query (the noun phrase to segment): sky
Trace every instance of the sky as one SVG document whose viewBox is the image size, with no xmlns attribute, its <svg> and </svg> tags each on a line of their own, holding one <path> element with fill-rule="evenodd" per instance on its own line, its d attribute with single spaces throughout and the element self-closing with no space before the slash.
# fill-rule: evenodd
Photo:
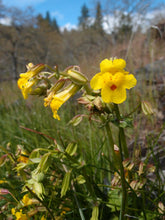
<svg viewBox="0 0 165 220">
<path fill-rule="evenodd" d="M 9 7 L 13 6 L 17 7 L 21 9 L 24 9 L 29 6 L 33 6 L 32 7 L 37 14 L 40 13 L 44 16 L 45 16 L 47 11 L 49 11 L 51 18 L 56 18 L 57 22 L 60 27 L 67 26 L 73 26 L 78 24 L 78 18 L 81 14 L 81 8 L 85 3 L 88 8 L 94 7 L 93 6 L 93 0 L 2 0 L 2 3 L 7 6 Z"/>
<path fill-rule="evenodd" d="M 34 10 L 34 12 L 36 15 L 40 13 L 41 14 L 45 17 L 46 16 L 46 12 L 49 11 L 51 18 L 55 18 L 58 24 L 61 29 L 66 28 L 69 30 L 76 27 L 78 24 L 78 18 L 81 14 L 81 8 L 85 3 L 88 8 L 91 16 L 95 16 L 93 15 L 92 14 L 92 9 L 94 9 L 96 4 L 97 0 L 1 0 L 4 5 L 8 7 L 12 7 L 12 6 L 25 10 L 26 7 L 31 6 Z M 165 4 L 165 0 L 154 0 L 155 5 L 161 2 Z M 111 16 L 108 17 L 110 25 L 113 23 L 114 18 Z M 101 4 L 102 4 L 107 1 L 105 0 L 100 0 Z M 165 8 L 163 11 L 164 15 L 165 13 Z M 152 16 L 151 12 L 148 16 Z M 107 25 L 105 22 L 105 26 Z"/>
</svg>

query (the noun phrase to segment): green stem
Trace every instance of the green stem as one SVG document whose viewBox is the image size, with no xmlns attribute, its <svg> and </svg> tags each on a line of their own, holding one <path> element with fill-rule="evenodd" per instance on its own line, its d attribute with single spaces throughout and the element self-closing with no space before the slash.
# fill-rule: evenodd
<svg viewBox="0 0 165 220">
<path fill-rule="evenodd" d="M 120 159 L 120 171 L 121 179 L 122 191 L 122 195 L 121 208 L 120 213 L 119 220 L 121 220 L 125 219 L 124 215 L 125 215 L 126 204 L 127 200 L 127 195 L 126 186 L 125 177 L 123 164 L 122 153 L 121 140 L 119 135 L 119 143 Z"/>
<path fill-rule="evenodd" d="M 116 157 L 114 149 L 114 141 L 112 135 L 111 129 L 109 124 L 108 121 L 105 125 L 105 127 L 108 139 L 109 151 L 109 157 L 112 165 L 114 165 L 116 161 Z"/>
<path fill-rule="evenodd" d="M 119 139 L 120 137 L 122 147 L 124 154 L 125 159 L 129 157 L 129 154 L 127 145 L 126 140 L 125 133 L 123 128 L 119 126 L 119 137 L 120 135 Z M 114 108 L 118 122 L 120 123 L 121 118 L 119 109 L 117 104 L 115 104 L 115 108 Z"/>
<path fill-rule="evenodd" d="M 121 179 L 122 191 L 122 195 L 121 208 L 120 213 L 119 220 L 121 220 L 125 219 L 125 212 L 127 200 L 127 191 L 125 177 L 124 169 L 123 164 L 123 154 L 124 152 L 124 157 L 127 158 L 129 157 L 128 149 L 127 147 L 125 135 L 124 130 L 122 127 L 119 127 L 119 144 L 120 160 L 120 171 Z M 115 108 L 114 108 L 118 122 L 119 124 L 121 119 L 121 118 L 118 106 L 119 105 L 115 104 Z"/>
</svg>

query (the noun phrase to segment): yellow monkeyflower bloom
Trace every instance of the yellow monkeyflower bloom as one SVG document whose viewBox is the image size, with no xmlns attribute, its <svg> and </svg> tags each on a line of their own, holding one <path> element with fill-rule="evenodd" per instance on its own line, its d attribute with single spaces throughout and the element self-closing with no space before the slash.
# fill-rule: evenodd
<svg viewBox="0 0 165 220">
<path fill-rule="evenodd" d="M 72 96 L 81 88 L 80 86 L 76 85 L 73 83 L 71 83 L 71 84 L 67 86 L 64 90 L 56 94 L 51 97 L 50 107 L 51 107 L 53 113 L 53 117 L 56 119 L 60 120 L 60 118 L 58 114 L 57 113 L 58 109 L 60 108 L 63 103 L 64 103 Z M 43 99 L 45 100 L 45 106 L 47 106 L 48 105 L 47 98 Z"/>
<path fill-rule="evenodd" d="M 16 212 L 14 207 L 13 209 L 12 207 L 11 211 L 12 215 L 15 215 Z"/>
<path fill-rule="evenodd" d="M 43 64 L 34 65 L 31 63 L 30 62 L 27 66 L 27 70 L 29 70 L 25 73 L 20 74 L 20 77 L 17 82 L 19 89 L 21 89 L 24 99 L 27 99 L 28 95 L 32 90 L 32 86 L 36 84 L 38 80 L 36 77 L 36 75 L 42 71 L 45 67 L 45 65 Z"/>
<path fill-rule="evenodd" d="M 21 151 L 21 153 L 17 160 L 18 162 L 23 163 L 28 163 L 29 158 L 28 154 L 24 151 Z"/>
<path fill-rule="evenodd" d="M 28 194 L 25 194 L 23 197 L 22 201 L 25 207 L 26 206 L 31 205 L 33 202 L 33 200 L 29 198 Z"/>
<path fill-rule="evenodd" d="M 41 220 L 46 220 L 45 216 L 43 215 L 41 218 Z"/>
<path fill-rule="evenodd" d="M 50 90 L 49 95 L 43 100 L 45 101 L 44 104 L 45 107 L 49 106 L 52 100 L 54 95 L 60 90 L 61 90 L 65 83 L 65 79 L 62 77 L 61 77 Z"/>
<path fill-rule="evenodd" d="M 126 99 L 126 89 L 130 89 L 136 85 L 137 81 L 133 75 L 128 72 L 124 70 L 126 64 L 125 60 L 121 59 L 110 59 L 112 60 L 104 59 L 100 64 L 100 66 L 101 72 L 96 74 L 92 79 L 90 82 L 91 88 L 95 90 L 101 89 L 101 96 L 104 102 L 106 103 L 110 103 L 110 102 L 114 103 L 119 104 L 125 101 Z"/>
<path fill-rule="evenodd" d="M 21 208 L 19 212 L 17 212 L 16 213 L 15 208 L 13 208 L 11 209 L 12 215 L 15 215 L 16 216 L 16 220 L 28 220 L 28 219 L 27 215 L 22 213 L 22 209 Z"/>
</svg>

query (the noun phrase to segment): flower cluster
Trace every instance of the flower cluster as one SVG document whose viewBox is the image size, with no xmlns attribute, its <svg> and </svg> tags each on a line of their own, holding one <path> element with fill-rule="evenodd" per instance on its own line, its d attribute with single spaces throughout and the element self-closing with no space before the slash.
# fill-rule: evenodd
<svg viewBox="0 0 165 220">
<path fill-rule="evenodd" d="M 27 72 L 20 75 L 18 82 L 18 86 L 21 90 L 24 98 L 26 99 L 29 95 L 44 95 L 44 107 L 50 106 L 52 110 L 54 118 L 60 120 L 60 118 L 57 112 L 60 107 L 78 91 L 80 90 L 82 86 L 86 86 L 87 91 L 86 92 L 87 96 L 91 89 L 88 88 L 87 83 L 87 79 L 79 70 L 78 66 L 73 66 L 68 68 L 62 72 L 59 72 L 57 68 L 54 69 L 50 68 L 53 73 L 43 70 L 50 67 L 48 65 L 44 64 L 33 65 L 31 62 L 27 66 Z M 125 70 L 126 64 L 125 60 L 113 58 L 115 59 L 104 59 L 100 64 L 101 72 L 96 74 L 92 79 L 90 83 L 92 89 L 97 90 L 101 89 L 101 93 L 102 101 L 106 103 L 113 103 L 120 104 L 126 100 L 126 89 L 130 89 L 136 85 L 136 80 L 134 76 Z M 50 80 L 54 77 L 56 78 L 56 82 L 52 84 Z"/>
<path fill-rule="evenodd" d="M 67 69 L 60 73 L 59 73 L 57 69 L 55 69 L 49 68 L 55 72 L 51 73 L 43 70 L 50 67 L 44 64 L 32 65 L 34 64 L 30 63 L 27 66 L 27 72 L 25 73 L 20 74 L 20 78 L 18 80 L 18 86 L 21 90 L 24 98 L 25 99 L 30 95 L 45 95 L 44 101 L 44 105 L 45 107 L 50 106 L 53 112 L 53 117 L 56 119 L 60 120 L 60 116 L 56 113 L 63 103 L 64 103 L 78 91 L 87 82 L 87 79 L 80 71 L 76 70 L 77 66 L 73 66 Z M 50 81 L 54 76 L 57 80 L 53 85 L 51 81 Z M 65 87 L 63 86 L 67 83 L 65 82 L 69 82 Z"/>
<path fill-rule="evenodd" d="M 19 210 L 21 211 L 16 212 L 15 208 L 12 208 L 11 213 L 12 211 L 12 216 L 13 214 L 16 218 L 16 220 L 28 220 L 28 219 L 27 215 L 22 213 L 22 209 Z"/>
</svg>

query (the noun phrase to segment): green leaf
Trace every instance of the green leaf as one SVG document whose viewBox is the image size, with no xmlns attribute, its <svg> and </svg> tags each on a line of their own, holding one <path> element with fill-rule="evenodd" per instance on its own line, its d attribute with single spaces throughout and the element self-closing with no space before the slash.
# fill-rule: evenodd
<svg viewBox="0 0 165 220">
<path fill-rule="evenodd" d="M 32 161 L 30 162 L 36 163 L 40 163 L 41 159 L 42 158 L 32 158 L 28 160 Z"/>
<path fill-rule="evenodd" d="M 67 153 L 71 156 L 72 156 L 76 153 L 77 149 L 77 144 L 73 143 L 69 143 L 65 151 L 67 152 L 65 153 Z"/>
<path fill-rule="evenodd" d="M 90 220 L 98 220 L 99 214 L 99 207 L 98 206 L 94 206 L 93 209 L 92 214 L 92 218 L 91 216 Z"/>
<path fill-rule="evenodd" d="M 69 187 L 70 183 L 70 181 L 71 171 L 69 171 L 65 174 L 62 184 L 61 193 L 61 197 L 63 197 L 66 193 Z"/>
<path fill-rule="evenodd" d="M 116 189 L 114 190 L 110 190 L 108 193 L 109 200 L 108 201 L 107 206 L 111 208 L 111 212 L 116 212 L 116 210 L 120 210 L 121 202 L 121 195 L 120 190 Z"/>
<path fill-rule="evenodd" d="M 131 128 L 133 127 L 132 120 L 133 122 L 132 118 L 124 118 L 126 119 L 122 119 L 120 122 L 119 127 L 126 128 L 128 127 Z"/>
<path fill-rule="evenodd" d="M 45 153 L 41 159 L 40 164 L 39 162 L 38 168 L 42 171 L 40 172 L 46 173 L 49 167 L 49 161 L 48 160 L 51 153 L 46 153 L 46 155 Z"/>
</svg>

